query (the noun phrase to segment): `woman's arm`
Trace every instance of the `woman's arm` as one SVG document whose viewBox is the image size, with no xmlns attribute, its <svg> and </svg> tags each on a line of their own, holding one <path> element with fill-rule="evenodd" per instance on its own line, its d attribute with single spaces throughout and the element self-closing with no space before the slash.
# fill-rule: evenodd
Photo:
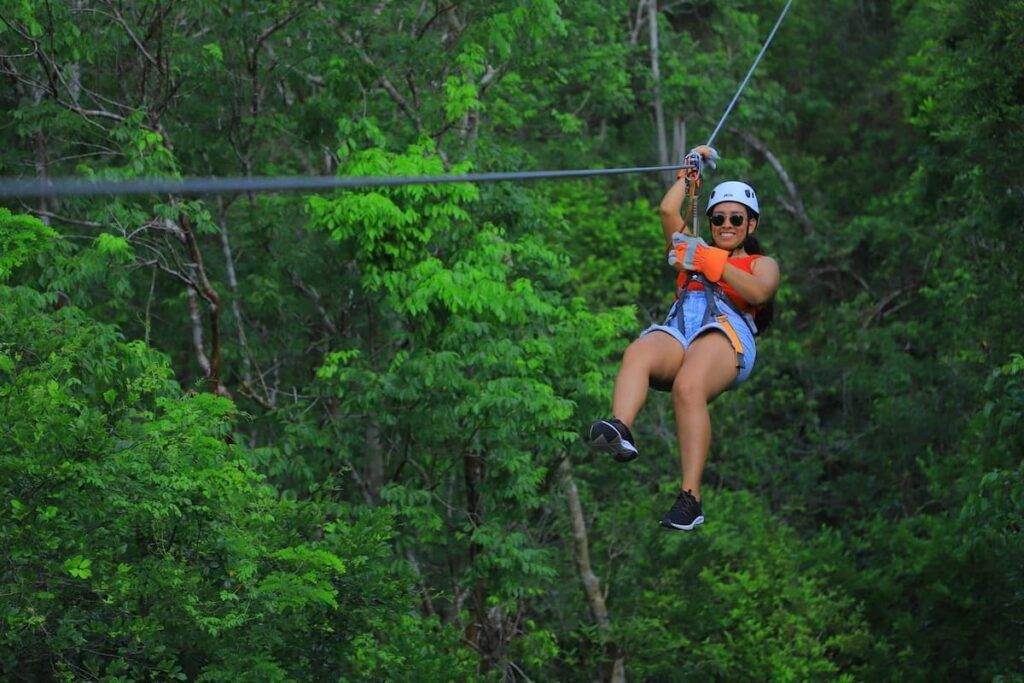
<svg viewBox="0 0 1024 683">
<path fill-rule="evenodd" d="M 689 234 L 686 224 L 682 216 L 682 207 L 687 197 L 687 184 L 685 179 L 679 179 L 668 189 L 660 204 L 660 215 L 666 242 L 666 253 L 673 248 L 672 234 L 681 231 Z"/>
<path fill-rule="evenodd" d="M 754 306 L 764 304 L 772 298 L 780 286 L 780 271 L 777 262 L 770 257 L 764 256 L 753 261 L 751 268 L 752 272 L 748 273 L 737 267 L 727 263 L 723 271 L 722 279 L 730 285 L 745 301 Z"/>
</svg>

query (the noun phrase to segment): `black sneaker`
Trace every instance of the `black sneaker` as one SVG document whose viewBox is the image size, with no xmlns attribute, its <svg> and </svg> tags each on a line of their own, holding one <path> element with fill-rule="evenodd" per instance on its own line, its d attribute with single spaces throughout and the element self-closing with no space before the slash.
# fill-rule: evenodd
<svg viewBox="0 0 1024 683">
<path fill-rule="evenodd" d="M 634 443 L 633 437 L 628 427 L 618 419 L 612 418 L 608 420 L 597 420 L 591 426 L 589 436 L 589 443 L 592 448 L 604 451 L 612 455 L 617 462 L 628 462 L 638 457 L 638 451 Z"/>
<path fill-rule="evenodd" d="M 701 505 L 695 498 L 690 491 L 681 491 L 670 510 L 659 523 L 666 528 L 689 531 L 698 525 L 704 522 Z"/>
</svg>

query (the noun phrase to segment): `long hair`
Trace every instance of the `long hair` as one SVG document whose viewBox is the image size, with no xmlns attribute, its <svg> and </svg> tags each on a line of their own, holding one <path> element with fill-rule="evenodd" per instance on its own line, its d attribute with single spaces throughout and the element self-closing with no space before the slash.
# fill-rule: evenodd
<svg viewBox="0 0 1024 683">
<path fill-rule="evenodd" d="M 754 321 L 757 328 L 757 335 L 761 334 L 771 326 L 774 318 L 774 295 L 770 300 L 758 307 L 754 315 Z M 764 250 L 758 239 L 752 234 L 748 233 L 744 241 L 742 246 L 745 252 L 750 255 L 765 255 Z M 748 219 L 755 218 L 759 219 L 758 215 L 752 211 L 749 207 L 744 207 L 747 209 Z"/>
</svg>

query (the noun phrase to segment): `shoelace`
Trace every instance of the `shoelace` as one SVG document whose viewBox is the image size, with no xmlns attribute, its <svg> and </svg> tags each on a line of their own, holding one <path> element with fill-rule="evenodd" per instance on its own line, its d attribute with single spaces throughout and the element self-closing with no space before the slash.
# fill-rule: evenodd
<svg viewBox="0 0 1024 683">
<path fill-rule="evenodd" d="M 698 509 L 699 505 L 694 496 L 688 491 L 681 491 L 678 495 L 676 500 L 672 508 L 672 512 L 677 512 L 681 513 L 688 512 L 693 513 Z"/>
</svg>

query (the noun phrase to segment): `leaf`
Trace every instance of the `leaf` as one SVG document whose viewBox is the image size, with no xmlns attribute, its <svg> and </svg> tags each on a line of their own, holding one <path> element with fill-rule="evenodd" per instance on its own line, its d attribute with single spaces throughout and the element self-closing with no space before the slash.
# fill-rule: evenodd
<svg viewBox="0 0 1024 683">
<path fill-rule="evenodd" d="M 49 250 L 58 237 L 56 232 L 34 217 L 25 215 L 14 215 L 7 209 L 0 206 L 0 282 L 5 281 L 12 273 L 14 269 L 21 265 L 34 255 Z"/>
<path fill-rule="evenodd" d="M 70 575 L 76 578 L 87 579 L 93 574 L 89 568 L 91 565 L 91 560 L 79 555 L 77 555 L 64 561 L 64 567 Z"/>
<path fill-rule="evenodd" d="M 223 63 L 224 59 L 223 53 L 221 47 L 216 43 L 207 43 L 202 46 L 203 51 L 218 62 Z"/>
<path fill-rule="evenodd" d="M 95 246 L 98 252 L 102 254 L 123 262 L 130 260 L 133 252 L 131 245 L 124 237 L 114 235 L 107 233 L 101 233 L 96 239 Z"/>
</svg>

